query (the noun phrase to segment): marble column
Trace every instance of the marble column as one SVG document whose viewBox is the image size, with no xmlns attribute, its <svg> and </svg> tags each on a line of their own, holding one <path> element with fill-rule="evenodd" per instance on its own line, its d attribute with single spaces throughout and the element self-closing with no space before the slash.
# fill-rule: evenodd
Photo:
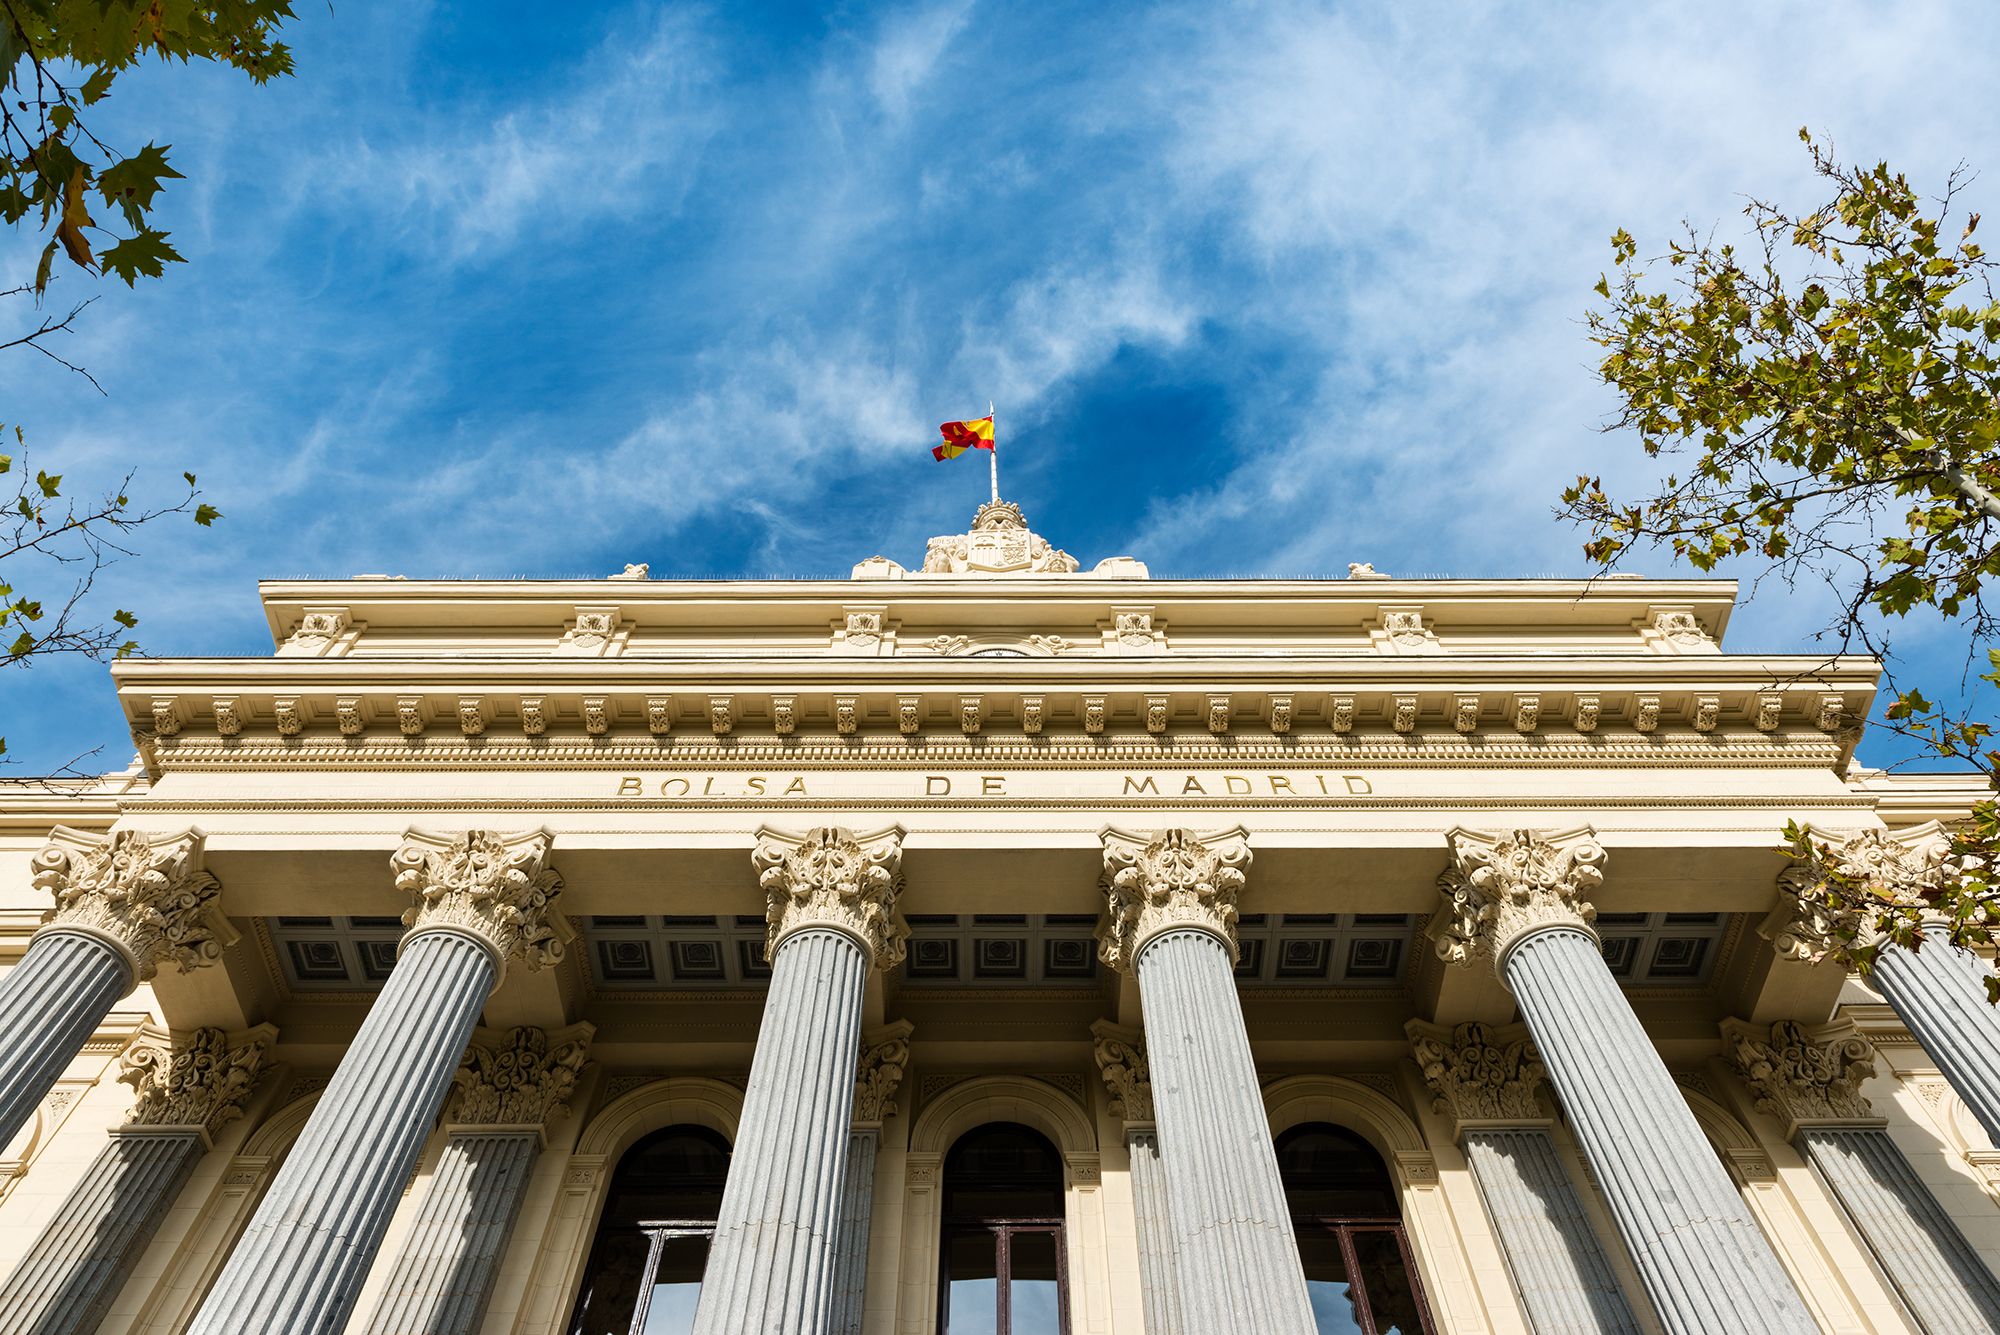
<svg viewBox="0 0 2000 1335">
<path fill-rule="evenodd" d="M 392 859 L 397 887 L 416 896 L 396 965 L 190 1326 L 193 1335 L 326 1335 L 343 1330 L 484 1005 L 507 960 L 518 955 L 530 969 L 552 964 L 562 955 L 553 924 L 561 879 L 545 865 L 550 840 L 545 830 L 502 836 L 480 830 L 454 836 L 412 833 Z"/>
<path fill-rule="evenodd" d="M 895 909 L 900 883 L 901 829 L 860 836 L 830 827 L 798 835 L 763 829 L 753 856 L 766 897 L 771 976 L 744 1106 L 695 1318 L 696 1335 L 822 1335 L 832 1319 L 865 983 L 870 968 L 890 969 L 903 955 L 908 934 Z"/>
<path fill-rule="evenodd" d="M 1435 1109 L 1449 1117 L 1512 1274 L 1515 1289 L 1536 1335 L 1636 1335 L 1641 1329 L 1619 1285 L 1550 1133 L 1552 1121 L 1535 1096 L 1547 1073 L 1521 1027 L 1495 1029 L 1473 1021 L 1448 1029 L 1414 1020 L 1406 1026 L 1415 1060 L 1435 1097 Z"/>
<path fill-rule="evenodd" d="M 2000 1284 L 1889 1137 L 1885 1119 L 1875 1117 L 1859 1086 L 1875 1073 L 1872 1049 L 1848 1023 L 1811 1029 L 1789 1021 L 1766 1027 L 1731 1019 L 1721 1025 L 1726 1051 L 1756 1098 L 1756 1107 L 1784 1125 L 1787 1136 L 1821 1175 L 1921 1328 L 1936 1335 L 2000 1334 Z"/>
<path fill-rule="evenodd" d="M 1237 902 L 1251 856 L 1242 830 L 1202 836 L 1180 829 L 1150 835 L 1108 831 L 1104 834 L 1107 911 L 1099 929 L 1100 955 L 1111 968 L 1136 973 L 1141 996 L 1161 1163 L 1166 1177 L 1173 1271 L 1179 1278 L 1182 1328 L 1214 1335 L 1310 1335 L 1316 1328 L 1233 975 Z"/>
<path fill-rule="evenodd" d="M 1671 1333 L 1728 1331 L 1742 1335 L 1805 1335 L 1816 1328 L 1782 1267 L 1603 960 L 1588 896 L 1602 882 L 1605 854 L 1588 829 L 1550 837 L 1530 831 L 1489 834 L 1457 829 L 1447 836 L 1453 862 L 1438 882 L 1447 901 L 1432 930 L 1440 953 L 1450 963 L 1486 962 L 1515 997 L 1578 1143 L 1599 1181 L 1664 1329 Z"/>
<path fill-rule="evenodd" d="M 219 958 L 228 931 L 213 910 L 221 887 L 203 867 L 203 837 L 196 831 L 157 835 L 129 829 L 101 837 L 58 825 L 33 861 L 33 887 L 51 892 L 55 901 L 21 960 L 0 979 L 0 1146 L 13 1139 L 113 1005 L 170 959 L 184 971 Z"/>
<path fill-rule="evenodd" d="M 1775 930 L 1766 929 L 1780 955 L 1810 962 L 1832 957 L 1844 963 L 1873 951 L 1872 982 L 1932 1059 L 1996 1146 L 2000 1146 L 2000 1010 L 1987 1000 L 1985 982 L 1993 968 L 1969 952 L 1953 947 L 1942 924 L 1925 924 L 1914 949 L 1894 944 L 1890 931 L 1900 921 L 1921 920 L 1928 902 L 1949 876 L 1949 839 L 1936 821 L 1893 833 L 1875 830 L 1840 833 L 1807 830 L 1812 855 L 1789 866 L 1778 879 L 1783 898 Z"/>
<path fill-rule="evenodd" d="M 241 1115 L 243 1102 L 255 1085 L 266 1049 L 277 1031 L 268 1025 L 236 1036 L 205 1028 L 173 1040 L 156 1032 L 139 1038 L 121 1057 L 121 1080 L 133 1085 L 138 1098 L 125 1126 L 117 1129 L 0 1288 L 0 1335 L 79 1335 L 96 1329 L 217 1130 Z"/>
<path fill-rule="evenodd" d="M 847 1166 L 840 1210 L 839 1250 L 836 1260 L 834 1314 L 829 1330 L 835 1335 L 861 1335 L 869 1257 L 875 1171 L 884 1120 L 896 1112 L 895 1094 L 908 1064 L 910 1023 L 899 1021 L 865 1035 L 856 1076 Z"/>
<path fill-rule="evenodd" d="M 1122 1119 L 1128 1160 L 1146 1335 L 1182 1335 L 1179 1292 L 1171 1248 L 1172 1229 L 1166 1179 L 1160 1157 L 1149 1068 L 1141 1034 L 1101 1019 L 1092 1025 L 1096 1061 L 1110 1096 L 1110 1113 Z"/>
<path fill-rule="evenodd" d="M 477 1032 L 454 1079 L 455 1089 L 447 1113 L 447 1140 L 367 1328 L 368 1335 L 472 1335 L 482 1318 L 548 1122 L 565 1115 L 595 1029 L 581 1023 L 551 1035 L 535 1027 Z"/>
</svg>

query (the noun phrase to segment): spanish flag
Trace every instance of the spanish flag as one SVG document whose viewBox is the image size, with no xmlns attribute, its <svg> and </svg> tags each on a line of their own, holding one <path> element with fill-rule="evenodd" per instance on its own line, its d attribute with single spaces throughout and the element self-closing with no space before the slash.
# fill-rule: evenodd
<svg viewBox="0 0 2000 1335">
<path fill-rule="evenodd" d="M 994 418 L 989 416 L 985 418 L 943 423 L 940 428 L 944 443 L 933 448 L 934 458 L 940 461 L 953 459 L 968 449 L 994 450 Z"/>
</svg>

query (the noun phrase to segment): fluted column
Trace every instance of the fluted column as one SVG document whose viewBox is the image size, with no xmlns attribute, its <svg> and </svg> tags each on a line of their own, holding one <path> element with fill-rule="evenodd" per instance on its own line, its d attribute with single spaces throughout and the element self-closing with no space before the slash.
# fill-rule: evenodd
<svg viewBox="0 0 2000 1335">
<path fill-rule="evenodd" d="M 1103 1019 L 1093 1024 L 1095 1058 L 1110 1095 L 1110 1112 L 1124 1120 L 1124 1141 L 1128 1154 L 1146 1335 L 1182 1335 L 1180 1303 L 1171 1245 L 1172 1232 L 1167 1183 L 1161 1162 L 1149 1070 L 1142 1035 Z"/>
<path fill-rule="evenodd" d="M 1414 1056 L 1440 1112 L 1449 1116 L 1509 1266 L 1517 1293 L 1537 1335 L 1635 1335 L 1640 1329 L 1558 1154 L 1547 1116 L 1535 1095 L 1547 1072 L 1520 1028 L 1495 1030 L 1474 1021 L 1448 1029 L 1414 1020 L 1407 1025 Z"/>
<path fill-rule="evenodd" d="M 908 1064 L 910 1023 L 899 1021 L 864 1036 L 855 1082 L 848 1158 L 840 1210 L 840 1230 L 836 1262 L 834 1314 L 829 1330 L 835 1335 L 860 1335 L 864 1311 L 873 1213 L 874 1177 L 884 1119 L 896 1113 L 895 1094 Z"/>
<path fill-rule="evenodd" d="M 1898 926 L 1923 919 L 1929 903 L 1951 874 L 1949 839 L 1935 821 L 1892 834 L 1876 830 L 1830 833 L 1807 829 L 1805 842 L 1812 854 L 1790 865 L 1778 879 L 1786 911 L 1778 915 L 1779 930 L 1767 931 L 1780 955 L 1813 963 L 1832 956 L 1844 963 L 1873 954 L 1872 981 L 1994 1142 L 2000 1146 L 2000 1010 L 1987 1000 L 1985 985 L 1993 970 L 1977 957 L 1952 945 L 1942 924 L 1924 923 L 1915 949 L 1895 944 L 1891 934 Z"/>
<path fill-rule="evenodd" d="M 1756 1106 L 1782 1123 L 1790 1140 L 1818 1170 L 1922 1329 L 1939 1335 L 1984 1332 L 2000 1335 L 2000 1284 L 1888 1136 L 1885 1119 L 1875 1117 L 1859 1086 L 1874 1074 L 1873 1051 L 1849 1023 L 1812 1029 L 1788 1021 L 1765 1027 L 1731 1019 L 1721 1025 L 1727 1053 L 1756 1097 Z"/>
<path fill-rule="evenodd" d="M 1242 830 L 1203 836 L 1176 829 L 1151 836 L 1109 831 L 1104 835 L 1107 913 L 1099 929 L 1100 955 L 1111 968 L 1136 972 L 1144 1012 L 1160 1154 L 1167 1182 L 1173 1268 L 1179 1279 L 1182 1327 L 1209 1335 L 1310 1335 L 1316 1328 L 1232 972 L 1238 899 L 1251 856 Z"/>
<path fill-rule="evenodd" d="M 193 1335 L 327 1335 L 343 1329 L 430 1129 L 434 1124 L 481 1009 L 510 957 L 519 954 L 530 969 L 553 963 L 562 954 L 551 924 L 561 880 L 545 864 L 550 837 L 540 830 L 505 836 L 480 831 L 454 836 L 412 834 L 392 860 L 398 888 L 417 896 L 395 967 L 189 1328 Z"/>
<path fill-rule="evenodd" d="M 267 1046 L 277 1031 L 267 1025 L 237 1036 L 206 1028 L 172 1041 L 156 1032 L 135 1042 L 122 1057 L 120 1079 L 135 1086 L 137 1102 L 125 1126 L 118 1128 L 0 1288 L 0 1335 L 76 1335 L 95 1330 L 217 1130 L 242 1114 L 242 1103 L 254 1087 Z"/>
<path fill-rule="evenodd" d="M 102 837 L 59 826 L 34 861 L 33 887 L 53 893 L 55 902 L 21 960 L 0 979 L 0 1146 L 14 1137 L 114 1004 L 170 959 L 184 971 L 219 957 L 222 947 L 212 910 L 221 887 L 203 867 L 203 837 L 195 831 L 158 835 L 127 829 Z"/>
<path fill-rule="evenodd" d="M 908 932 L 894 910 L 900 887 L 900 829 L 858 837 L 844 830 L 820 827 L 802 836 L 763 829 L 753 856 L 767 897 L 771 978 L 741 1120 L 696 1314 L 696 1335 L 822 1335 L 831 1320 L 865 981 L 870 968 L 892 968 L 904 952 Z"/>
<path fill-rule="evenodd" d="M 367 1331 L 372 1335 L 467 1335 L 478 1328 L 548 1122 L 565 1114 L 595 1029 L 581 1023 L 551 1035 L 534 1026 L 477 1033 L 454 1079 L 454 1102 L 447 1110 L 447 1141 L 425 1190 L 414 1225 L 401 1247 Z"/>
<path fill-rule="evenodd" d="M 1488 962 L 1517 1000 L 1582 1152 L 1590 1162 L 1666 1331 L 1804 1335 L 1816 1327 L 1603 960 L 1587 896 L 1602 882 L 1605 856 L 1588 829 L 1550 838 L 1530 831 L 1488 835 L 1460 829 L 1449 833 L 1452 864 L 1439 882 L 1447 902 L 1437 933 L 1438 950 L 1449 962 Z"/>
</svg>

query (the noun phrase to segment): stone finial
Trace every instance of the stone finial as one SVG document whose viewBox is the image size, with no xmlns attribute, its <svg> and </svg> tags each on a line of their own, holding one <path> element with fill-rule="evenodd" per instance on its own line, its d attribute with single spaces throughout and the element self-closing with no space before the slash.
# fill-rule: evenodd
<svg viewBox="0 0 2000 1335">
<path fill-rule="evenodd" d="M 1922 915 L 1923 905 L 1943 888 L 1949 875 L 1949 841 L 1936 821 L 1902 831 L 1863 830 L 1845 833 L 1823 832 L 1807 827 L 1804 834 L 1812 855 L 1795 861 L 1777 877 L 1783 901 L 1762 930 L 1780 956 L 1813 963 L 1844 950 L 1870 951 L 1886 942 L 1896 921 Z"/>
<path fill-rule="evenodd" d="M 215 913 L 221 885 L 203 867 L 204 835 L 192 829 L 172 835 L 124 829 L 103 837 L 59 825 L 51 832 L 50 841 L 33 859 L 33 886 L 54 894 L 55 907 L 44 915 L 44 926 L 89 935 L 120 951 L 138 982 L 151 981 L 161 963 L 171 960 L 184 972 L 219 958 L 225 943 Z"/>
<path fill-rule="evenodd" d="M 1197 928 L 1226 941 L 1233 959 L 1237 955 L 1237 902 L 1252 857 L 1243 828 L 1238 828 L 1203 835 L 1177 828 L 1150 835 L 1108 829 L 1103 833 L 1104 859 L 1102 886 L 1107 896 L 1106 911 L 1098 926 L 1099 956 L 1111 969 L 1135 969 L 1140 952 L 1157 934 L 1176 928 Z"/>
<path fill-rule="evenodd" d="M 1727 1055 L 1756 1096 L 1756 1107 L 1785 1124 L 1788 1138 L 1804 1125 L 1879 1123 L 1859 1086 L 1875 1074 L 1874 1051 L 1858 1034 L 1852 1022 L 1809 1029 L 1793 1021 L 1781 1021 L 1767 1028 L 1731 1018 L 1720 1025 Z"/>
<path fill-rule="evenodd" d="M 402 918 L 412 933 L 446 928 L 472 935 L 487 944 L 501 964 L 518 954 L 531 971 L 556 964 L 565 952 L 557 933 L 555 903 L 562 890 L 562 878 L 546 864 L 552 840 L 547 831 L 538 829 L 507 834 L 476 830 L 454 835 L 408 831 L 404 845 L 391 857 L 397 889 L 416 896 L 418 901 Z"/>
<path fill-rule="evenodd" d="M 1095 1058 L 1102 1078 L 1110 1094 L 1111 1112 L 1129 1123 L 1151 1122 L 1155 1117 L 1149 1069 L 1142 1035 L 1138 1031 L 1119 1026 L 1108 1020 L 1099 1020 L 1092 1025 Z"/>
<path fill-rule="evenodd" d="M 1458 1122 L 1541 1122 L 1548 1117 L 1536 1099 L 1536 1090 L 1547 1074 L 1523 1026 L 1494 1027 L 1471 1021 L 1448 1029 L 1414 1019 L 1405 1026 L 1415 1060 L 1435 1097 L 1434 1110 L 1450 1115 Z"/>
<path fill-rule="evenodd" d="M 1587 826 L 1577 830 L 1547 835 L 1534 831 L 1487 833 L 1457 828 L 1446 834 L 1452 861 L 1437 883 L 1447 902 L 1435 943 L 1440 957 L 1450 963 L 1469 964 L 1482 956 L 1492 959 L 1497 974 L 1513 945 L 1533 931 L 1550 926 L 1571 926 L 1592 934 L 1595 910 L 1587 897 L 1602 884 L 1605 853 Z"/>
<path fill-rule="evenodd" d="M 856 1125 L 878 1125 L 896 1111 L 895 1096 L 906 1070 L 909 1058 L 909 1039 L 914 1027 L 907 1021 L 899 1021 L 864 1034 L 856 1073 L 853 1120 Z"/>
<path fill-rule="evenodd" d="M 478 1031 L 453 1078 L 457 1102 L 450 1120 L 456 1124 L 495 1126 L 541 1126 L 566 1114 L 570 1097 L 584 1066 L 594 1027 L 584 1022 L 552 1033 L 526 1025 L 503 1031 Z"/>
<path fill-rule="evenodd" d="M 133 1127 L 196 1127 L 209 1137 L 243 1114 L 243 1104 L 257 1083 L 266 1053 L 277 1032 L 274 1026 L 264 1025 L 233 1036 L 218 1028 L 202 1028 L 176 1037 L 153 1033 L 140 1037 L 121 1054 L 119 1080 L 132 1086 L 137 1098 L 126 1125 Z"/>
<path fill-rule="evenodd" d="M 760 830 L 752 858 L 767 898 L 767 959 L 774 960 L 785 937 L 808 927 L 829 927 L 854 937 L 869 953 L 876 968 L 888 970 L 904 957 L 909 932 L 895 906 L 903 885 L 900 872 L 902 830 L 898 827 L 862 836 L 836 827 L 819 827 L 799 836 L 767 827 Z"/>
</svg>

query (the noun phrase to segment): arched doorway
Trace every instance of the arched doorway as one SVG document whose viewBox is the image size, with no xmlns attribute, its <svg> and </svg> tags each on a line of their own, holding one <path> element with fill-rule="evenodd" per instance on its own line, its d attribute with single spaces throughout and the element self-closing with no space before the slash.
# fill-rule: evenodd
<svg viewBox="0 0 2000 1335">
<path fill-rule="evenodd" d="M 1276 1152 L 1304 1268 L 1318 1335 L 1432 1335 L 1434 1329 L 1420 1289 L 1391 1174 L 1379 1154 L 1355 1132 L 1325 1122 L 1292 1126 L 1276 1139 Z"/>
<path fill-rule="evenodd" d="M 615 1168 L 569 1329 L 570 1335 L 684 1335 L 692 1330 L 695 1305 L 726 1178 L 730 1148 L 722 1136 L 707 1128 L 683 1125 L 657 1131 L 634 1144 Z"/>
<path fill-rule="evenodd" d="M 968 1132 L 953 1145 L 943 1164 L 938 1328 L 946 1335 L 1065 1335 L 1068 1329 L 1063 1160 L 1053 1144 L 1038 1132 L 1014 1123 L 991 1123 Z"/>
</svg>

